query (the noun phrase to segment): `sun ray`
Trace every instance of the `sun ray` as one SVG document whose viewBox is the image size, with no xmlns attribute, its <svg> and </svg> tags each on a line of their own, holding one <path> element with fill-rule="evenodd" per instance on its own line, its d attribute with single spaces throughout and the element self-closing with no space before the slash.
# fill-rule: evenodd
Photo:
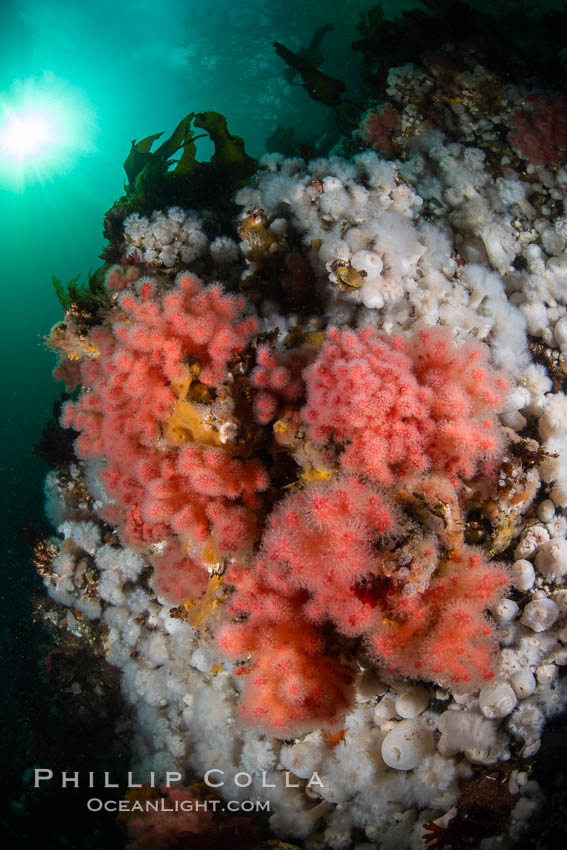
<svg viewBox="0 0 567 850">
<path fill-rule="evenodd" d="M 22 192 L 29 184 L 51 182 L 56 176 L 68 172 L 80 157 L 96 149 L 95 138 L 97 130 L 95 113 L 84 92 L 50 72 L 14 81 L 10 89 L 0 94 L 0 186 Z"/>
</svg>

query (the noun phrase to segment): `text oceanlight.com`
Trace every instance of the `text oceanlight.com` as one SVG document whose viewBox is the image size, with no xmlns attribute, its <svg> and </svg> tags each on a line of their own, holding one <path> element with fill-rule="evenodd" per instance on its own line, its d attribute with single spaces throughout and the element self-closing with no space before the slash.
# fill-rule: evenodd
<svg viewBox="0 0 567 850">
<path fill-rule="evenodd" d="M 199 811 L 222 812 L 226 811 L 233 812 L 270 812 L 270 801 L 248 800 L 239 801 L 235 800 L 223 801 L 217 799 L 197 800 L 188 800 L 174 801 L 162 798 L 155 800 L 132 801 L 126 800 L 103 800 L 99 798 L 90 798 L 87 802 L 87 809 L 91 812 L 136 813 L 141 814 L 151 812 L 195 812 Z"/>
</svg>

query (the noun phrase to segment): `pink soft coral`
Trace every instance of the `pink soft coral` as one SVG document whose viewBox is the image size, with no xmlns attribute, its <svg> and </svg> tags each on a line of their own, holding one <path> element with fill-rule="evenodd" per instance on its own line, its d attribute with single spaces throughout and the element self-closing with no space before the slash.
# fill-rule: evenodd
<svg viewBox="0 0 567 850">
<path fill-rule="evenodd" d="M 343 446 L 342 465 L 344 469 L 364 475 L 381 484 L 387 484 L 426 471 L 442 471 L 453 478 L 470 479 L 485 459 L 496 460 L 502 447 L 496 415 L 500 410 L 508 385 L 504 376 L 493 371 L 488 364 L 488 348 L 473 341 L 457 346 L 446 328 L 421 328 L 411 336 L 400 334 L 389 336 L 369 328 L 360 331 L 331 329 L 317 360 L 304 370 L 308 400 L 301 413 L 309 436 L 315 443 L 323 444 L 331 440 Z"/>
<path fill-rule="evenodd" d="M 151 583 L 159 598 L 163 599 L 167 604 L 175 606 L 184 604 L 188 600 L 201 597 L 205 593 L 209 577 L 208 571 L 185 554 L 177 541 L 171 540 L 165 550 L 151 559 L 154 570 Z"/>
<path fill-rule="evenodd" d="M 461 552 L 442 562 L 423 593 L 394 593 L 387 594 L 381 607 L 381 616 L 376 619 L 368 635 L 370 652 L 381 666 L 385 666 L 388 672 L 435 681 L 458 691 L 464 688 L 470 690 L 480 686 L 494 677 L 494 660 L 497 642 L 494 630 L 484 612 L 500 600 L 509 583 L 504 567 L 489 564 L 482 552 L 465 546 Z"/>
<path fill-rule="evenodd" d="M 194 277 L 183 275 L 173 289 L 160 296 L 154 283 L 148 279 L 139 282 L 140 296 L 127 293 L 121 296 L 120 312 L 112 314 L 109 326 L 95 329 L 90 336 L 98 355 L 81 363 L 81 384 L 89 391 L 82 394 L 77 402 L 66 407 L 65 422 L 82 432 L 77 445 L 79 452 L 85 455 L 111 455 L 114 441 L 120 436 L 125 450 L 130 444 L 131 452 L 140 445 L 152 445 L 160 435 L 160 427 L 176 399 L 175 388 L 189 377 L 189 361 L 197 362 L 200 368 L 199 379 L 206 384 L 214 384 L 226 377 L 226 367 L 230 358 L 244 347 L 256 328 L 255 319 L 241 317 L 244 301 L 225 294 L 219 287 L 205 287 Z"/>
<path fill-rule="evenodd" d="M 280 415 L 282 408 L 286 403 L 295 402 L 302 399 L 304 392 L 304 383 L 300 373 L 313 358 L 314 348 L 309 345 L 283 352 L 273 351 L 267 346 L 263 345 L 257 349 L 257 365 L 250 375 L 253 386 L 258 390 L 254 398 L 254 413 L 258 422 L 265 424 Z"/>
<path fill-rule="evenodd" d="M 131 818 L 128 822 L 128 829 L 130 840 L 126 850 L 167 850 L 174 847 L 195 846 L 191 842 L 192 837 L 207 830 L 211 823 L 212 815 L 210 811 L 204 811 L 204 803 L 189 789 L 163 786 L 161 790 L 164 795 L 164 810 L 150 811 L 140 817 Z"/>
<path fill-rule="evenodd" d="M 209 539 L 217 551 L 223 555 L 240 550 L 253 540 L 255 524 L 254 510 L 259 506 L 254 494 L 267 488 L 268 478 L 260 462 L 254 459 L 246 461 L 233 458 L 224 450 L 190 444 L 168 452 L 159 457 L 157 466 L 146 456 L 137 468 L 139 477 L 143 484 L 139 510 L 142 520 L 152 526 L 167 527 L 168 531 L 194 543 L 203 543 Z"/>
<path fill-rule="evenodd" d="M 252 657 L 249 666 L 237 668 L 236 673 L 245 673 L 246 680 L 241 707 L 242 718 L 249 724 L 259 726 L 271 734 L 281 737 L 298 734 L 322 726 L 333 726 L 348 708 L 352 699 L 353 671 L 350 665 L 333 658 L 327 651 L 322 633 L 309 622 L 301 610 L 305 595 L 301 593 L 284 595 L 263 584 L 260 576 L 247 576 L 240 585 L 244 595 L 236 599 L 232 612 L 248 607 L 243 598 L 254 596 L 253 610 L 248 610 L 248 621 L 243 625 L 226 625 L 219 635 L 219 646 L 224 653 L 233 658 Z"/>
<path fill-rule="evenodd" d="M 384 157 L 393 157 L 400 153 L 400 146 L 396 136 L 401 132 L 401 117 L 398 111 L 389 103 L 379 108 L 370 109 L 363 117 L 359 130 L 363 139 L 372 149 L 376 150 Z"/>
<path fill-rule="evenodd" d="M 565 162 L 567 150 L 567 106 L 564 98 L 559 95 L 548 96 L 538 93 L 526 95 L 524 107 L 516 111 L 512 117 L 514 128 L 509 135 L 509 140 L 513 147 L 535 164 L 557 165 Z"/>
<path fill-rule="evenodd" d="M 80 432 L 75 448 L 81 457 L 98 457 L 105 461 L 101 475 L 114 504 L 108 507 L 107 517 L 118 524 L 127 542 L 149 544 L 173 533 L 186 542 L 203 544 L 209 537 L 220 555 L 251 543 L 254 524 L 255 493 L 266 488 L 268 480 L 259 461 L 234 459 L 221 447 L 193 445 L 169 445 L 163 437 L 183 385 L 190 381 L 192 367 L 197 368 L 200 382 L 211 385 L 226 380 L 228 360 L 242 350 L 256 329 L 255 319 L 243 316 L 244 300 L 225 294 L 219 286 L 204 286 L 195 278 L 185 273 L 171 290 L 160 292 L 155 281 L 146 278 L 137 282 L 138 295 L 128 291 L 119 297 L 119 311 L 112 313 L 106 326 L 94 329 L 90 337 L 97 355 L 80 363 L 80 379 L 83 389 L 77 401 L 65 406 L 62 422 Z"/>
<path fill-rule="evenodd" d="M 392 504 L 381 492 L 352 478 L 311 486 L 287 497 L 271 515 L 260 552 L 250 569 L 232 569 L 226 578 L 239 589 L 228 608 L 229 613 L 248 616 L 245 625 L 226 626 L 220 637 L 220 647 L 232 657 L 250 653 L 253 661 L 242 709 L 245 718 L 280 734 L 332 724 L 349 705 L 353 677 L 351 669 L 326 655 L 324 639 L 318 627 L 330 619 L 344 635 L 358 636 L 364 633 L 376 613 L 357 596 L 356 580 L 372 571 L 379 571 L 382 561 L 377 544 L 391 538 L 398 521 L 398 513 Z"/>
<path fill-rule="evenodd" d="M 403 519 L 389 498 L 376 487 L 352 477 L 339 476 L 327 483 L 314 483 L 286 497 L 270 517 L 258 556 L 249 569 L 232 569 L 226 577 L 238 589 L 229 606 L 229 613 L 247 619 L 225 627 L 220 636 L 220 646 L 230 657 L 251 656 L 251 666 L 242 707 L 243 717 L 273 732 L 292 734 L 334 721 L 348 705 L 351 677 L 346 666 L 327 655 L 323 628 L 331 623 L 340 635 L 350 638 L 360 637 L 376 662 L 391 673 L 433 680 L 455 688 L 474 687 L 491 678 L 496 638 L 484 611 L 499 600 L 509 582 L 504 569 L 488 564 L 481 553 L 466 547 L 442 561 L 435 537 L 421 536 L 416 528 L 404 528 L 415 538 L 410 549 L 402 545 Z"/>
<path fill-rule="evenodd" d="M 398 532 L 399 514 L 392 502 L 383 492 L 352 477 L 340 476 L 327 483 L 315 483 L 287 497 L 271 514 L 260 552 L 254 564 L 254 569 L 267 585 L 287 596 L 306 590 L 304 613 L 311 622 L 319 623 L 330 619 L 345 636 L 361 636 L 368 627 L 372 613 L 355 592 L 357 583 L 363 576 L 383 573 L 384 559 L 380 548 Z"/>
</svg>

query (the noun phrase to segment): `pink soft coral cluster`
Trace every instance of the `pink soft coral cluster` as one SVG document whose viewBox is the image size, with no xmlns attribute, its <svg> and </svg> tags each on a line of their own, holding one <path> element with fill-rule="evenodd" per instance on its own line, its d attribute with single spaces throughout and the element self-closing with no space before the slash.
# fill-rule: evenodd
<svg viewBox="0 0 567 850">
<path fill-rule="evenodd" d="M 458 346 L 446 327 L 421 328 L 411 336 L 400 334 L 389 336 L 369 328 L 360 331 L 331 329 L 318 359 L 305 370 L 307 402 L 301 413 L 309 435 L 315 443 L 322 444 L 332 441 L 344 447 L 341 462 L 344 469 L 367 477 L 380 484 L 391 484 L 406 477 L 429 471 L 441 471 L 455 480 L 472 478 L 482 461 L 497 459 L 502 445 L 497 419 L 508 385 L 506 379 L 492 370 L 488 363 L 488 348 L 473 341 Z"/>
<path fill-rule="evenodd" d="M 172 606 L 203 595 L 208 586 L 207 562 L 230 559 L 224 582 L 236 589 L 225 609 L 234 619 L 220 631 L 219 644 L 226 656 L 245 663 L 235 671 L 246 675 L 242 711 L 246 720 L 281 736 L 335 724 L 350 705 L 355 678 L 353 662 L 346 647 L 360 640 L 370 658 L 390 672 L 433 680 L 456 688 L 473 687 L 491 678 L 495 635 L 484 612 L 498 601 L 507 583 L 506 570 L 488 563 L 480 553 L 463 545 L 458 494 L 464 481 L 495 466 L 503 448 L 497 419 L 508 385 L 504 376 L 489 367 L 487 347 L 473 341 L 457 346 L 448 329 L 423 327 L 410 334 L 389 335 L 373 330 L 330 329 L 320 349 L 308 344 L 281 353 L 261 345 L 241 401 L 254 407 L 258 445 L 266 452 L 276 416 L 293 425 L 293 450 L 310 461 L 308 484 L 284 497 L 269 515 L 262 537 L 260 523 L 267 507 L 261 497 L 271 483 L 260 458 L 236 455 L 236 445 L 225 445 L 214 426 L 200 418 L 211 398 L 231 398 L 230 360 L 244 350 L 256 330 L 256 322 L 244 314 L 244 301 L 184 273 L 171 289 L 151 278 L 132 279 L 115 270 L 116 305 L 104 324 L 89 334 L 90 356 L 79 363 L 63 360 L 60 377 L 79 380 L 83 388 L 77 400 L 64 406 L 63 423 L 80 431 L 75 447 L 81 457 L 99 459 L 110 502 L 105 513 L 129 544 L 142 546 L 166 540 L 167 546 L 152 558 L 152 586 Z M 187 393 L 198 377 L 195 397 L 206 401 L 193 403 Z M 330 458 L 323 471 L 313 465 L 318 456 Z M 440 504 L 451 521 L 444 527 L 437 510 Z M 327 483 L 312 480 L 320 475 L 334 475 Z M 430 517 L 417 520 L 410 506 Z"/>
<path fill-rule="evenodd" d="M 499 602 L 509 583 L 507 572 L 502 566 L 488 563 L 482 552 L 467 546 L 440 564 L 424 593 L 388 593 L 368 635 L 369 654 L 389 672 L 438 682 L 456 689 L 474 690 L 494 677 L 494 661 L 497 642 L 494 630 L 484 611 Z"/>
<path fill-rule="evenodd" d="M 125 267 L 119 264 L 110 267 L 106 273 L 105 278 L 105 285 L 111 290 L 118 292 L 122 291 L 127 288 L 138 279 L 140 272 L 136 266 L 132 265 Z"/>
<path fill-rule="evenodd" d="M 138 481 L 143 490 L 138 503 L 142 522 L 159 530 L 159 538 L 164 537 L 163 530 L 200 544 L 209 540 L 221 555 L 237 552 L 253 540 L 255 524 L 254 512 L 258 507 L 256 493 L 266 489 L 268 485 L 268 477 L 260 462 L 255 459 L 245 461 L 231 457 L 224 449 L 189 444 L 178 449 L 143 451 L 144 456 L 137 465 Z M 117 493 L 122 503 L 135 503 L 136 494 L 124 489 L 123 478 L 115 485 L 108 472 L 103 475 L 111 493 Z"/>
<path fill-rule="evenodd" d="M 558 165 L 566 161 L 567 149 L 567 106 L 564 98 L 559 95 L 547 96 L 540 93 L 533 93 L 526 96 L 524 107 L 516 111 L 512 117 L 514 128 L 509 135 L 509 141 L 521 154 L 536 164 Z"/>
<path fill-rule="evenodd" d="M 250 666 L 237 668 L 236 673 L 247 675 L 240 713 L 244 721 L 281 737 L 335 724 L 351 704 L 354 677 L 351 667 L 328 654 L 322 633 L 303 614 L 304 593 L 284 594 L 263 583 L 261 576 L 252 573 L 239 577 L 231 576 L 240 589 L 229 610 L 249 615 L 245 626 L 228 625 L 220 632 L 219 645 L 224 653 L 232 658 L 251 657 Z"/>
<path fill-rule="evenodd" d="M 505 570 L 489 565 L 480 553 L 467 547 L 442 563 L 434 539 L 416 540 L 413 557 L 430 562 L 426 584 L 411 583 L 407 550 L 395 548 L 404 530 L 401 513 L 385 492 L 352 476 L 339 476 L 327 483 L 313 483 L 287 497 L 271 515 L 258 556 L 250 569 L 232 571 L 228 578 L 238 588 L 228 612 L 248 618 L 244 623 L 226 625 L 220 636 L 220 647 L 232 658 L 249 653 L 251 665 L 242 706 L 244 718 L 280 735 L 295 734 L 323 724 L 331 725 L 348 704 L 354 674 L 345 663 L 327 655 L 321 627 L 330 622 L 344 638 L 362 638 L 371 657 L 389 672 L 437 681 L 456 687 L 479 685 L 493 676 L 492 666 L 495 637 L 483 610 L 497 602 L 509 582 Z"/>
<path fill-rule="evenodd" d="M 126 850 L 169 850 L 169 848 L 195 846 L 190 839 L 207 830 L 211 824 L 212 816 L 211 811 L 206 811 L 203 802 L 189 789 L 165 786 L 161 789 L 164 796 L 163 801 L 165 805 L 162 810 L 150 811 L 142 816 L 131 818 L 128 823 L 129 842 Z"/>
<path fill-rule="evenodd" d="M 389 103 L 379 108 L 370 109 L 363 117 L 359 130 L 360 134 L 365 142 L 374 150 L 378 151 L 383 157 L 394 157 L 399 153 L 400 147 L 396 137 L 401 132 L 401 117 L 398 111 Z"/>
<path fill-rule="evenodd" d="M 146 795 L 142 789 L 140 801 L 132 794 L 131 799 L 133 812 L 126 815 L 129 839 L 126 850 L 248 850 L 252 848 L 270 846 L 273 842 L 262 842 L 263 833 L 257 821 L 250 816 L 237 814 L 232 816 L 223 815 L 224 807 L 215 807 L 216 817 L 212 817 L 212 807 L 207 799 L 203 799 L 203 785 L 194 785 L 187 788 L 178 788 L 167 786 L 161 787 L 162 798 L 146 787 Z M 144 807 L 144 799 L 148 810 L 136 817 L 135 803 Z"/>
<path fill-rule="evenodd" d="M 183 604 L 192 599 L 201 597 L 206 591 L 209 578 L 208 570 L 203 569 L 201 563 L 192 559 L 185 553 L 177 540 L 170 540 L 164 551 L 154 556 L 151 561 L 154 571 L 151 583 L 158 596 L 168 604 L 178 606 Z"/>
<path fill-rule="evenodd" d="M 283 352 L 274 351 L 264 344 L 257 349 L 257 365 L 251 374 L 252 384 L 257 390 L 254 400 L 254 411 L 257 421 L 264 425 L 278 416 L 287 403 L 301 400 L 304 393 L 304 382 L 301 374 L 308 362 L 312 359 L 313 351 L 312 346 L 307 346 Z"/>
<path fill-rule="evenodd" d="M 234 459 L 225 448 L 192 444 L 172 446 L 164 440 L 164 425 L 172 413 L 180 387 L 188 381 L 192 364 L 198 366 L 200 382 L 210 385 L 222 382 L 227 376 L 227 365 L 231 357 L 242 350 L 256 329 L 255 319 L 243 316 L 244 300 L 225 294 L 219 286 L 204 286 L 195 277 L 183 274 L 173 288 L 160 293 L 155 282 L 146 278 L 137 283 L 138 295 L 127 291 L 119 299 L 119 310 L 112 314 L 107 325 L 93 330 L 90 338 L 97 355 L 80 363 L 80 382 L 83 388 L 77 401 L 65 406 L 62 423 L 81 432 L 75 447 L 81 457 L 103 460 L 101 476 L 114 503 L 107 508 L 107 518 L 116 523 L 129 543 L 150 543 L 174 534 L 190 545 L 201 547 L 208 539 L 219 554 L 240 549 L 254 538 L 255 494 L 267 487 L 267 475 L 258 461 Z"/>
<path fill-rule="evenodd" d="M 331 619 L 348 637 L 362 634 L 374 612 L 357 598 L 355 586 L 359 577 L 379 568 L 378 544 L 390 535 L 396 523 L 397 512 L 387 499 L 377 491 L 351 478 L 309 487 L 289 496 L 272 512 L 259 555 L 250 568 L 232 570 L 226 578 L 239 588 L 229 607 L 229 613 L 248 616 L 246 625 L 226 625 L 219 638 L 221 648 L 233 657 L 249 652 L 254 660 L 241 709 L 245 718 L 279 734 L 334 722 L 349 704 L 353 674 L 348 667 L 325 654 L 325 643 L 317 627 Z"/>
</svg>

